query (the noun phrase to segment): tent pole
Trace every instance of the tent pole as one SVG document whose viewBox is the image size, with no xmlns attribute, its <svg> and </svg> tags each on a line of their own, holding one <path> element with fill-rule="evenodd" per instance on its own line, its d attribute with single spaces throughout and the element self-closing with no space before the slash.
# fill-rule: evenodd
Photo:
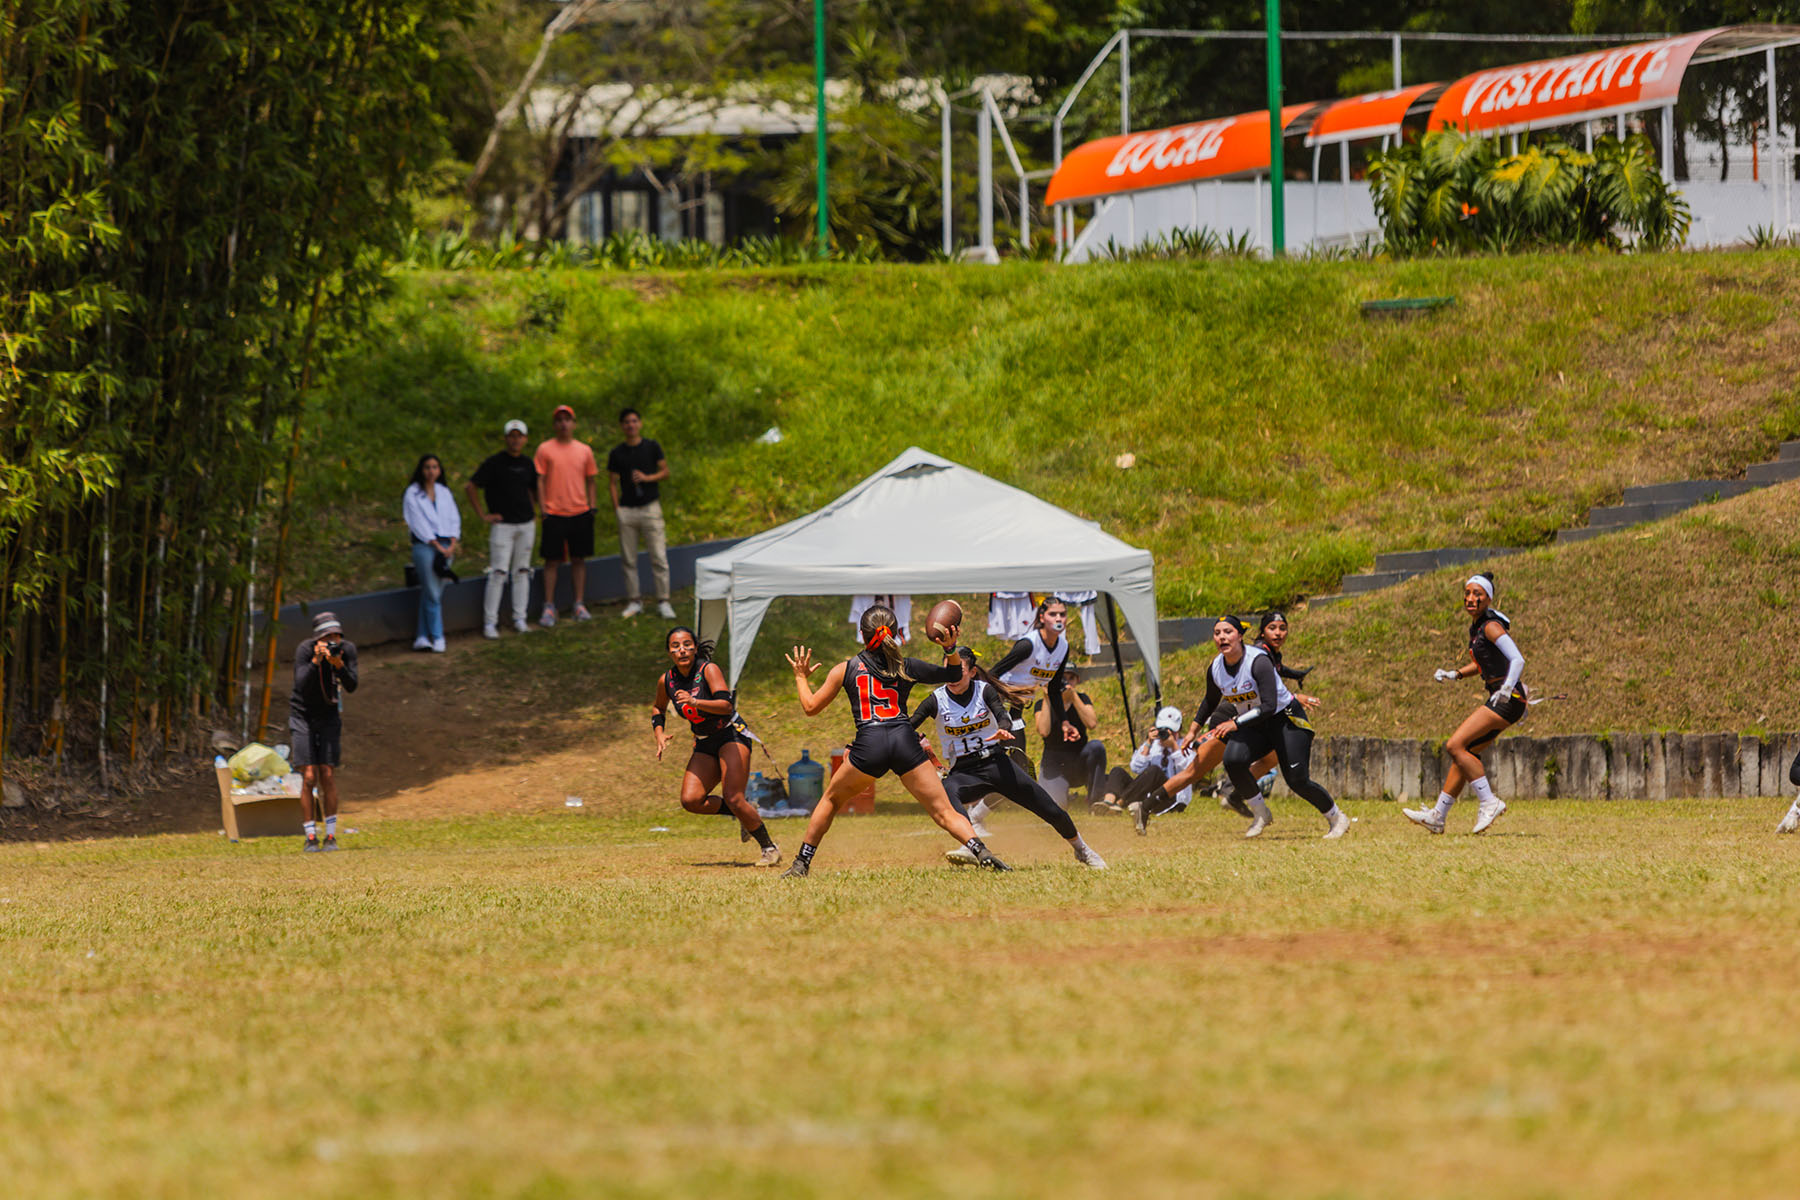
<svg viewBox="0 0 1800 1200">
<path fill-rule="evenodd" d="M 1107 615 L 1116 673 L 1118 677 L 1130 744 L 1135 749 L 1137 745 L 1132 717 L 1126 678 L 1119 648 L 1116 612 L 1111 594 L 1106 592 Z"/>
</svg>

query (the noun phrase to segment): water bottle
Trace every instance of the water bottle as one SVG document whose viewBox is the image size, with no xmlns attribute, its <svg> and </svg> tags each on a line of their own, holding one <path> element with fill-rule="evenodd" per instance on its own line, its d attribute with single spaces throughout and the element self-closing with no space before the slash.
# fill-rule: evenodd
<svg viewBox="0 0 1800 1200">
<path fill-rule="evenodd" d="M 823 764 L 811 759 L 809 750 L 803 749 L 799 760 L 791 764 L 788 769 L 788 802 L 792 807 L 810 810 L 822 799 L 825 771 Z"/>
<path fill-rule="evenodd" d="M 769 796 L 769 788 L 761 772 L 753 773 L 746 786 L 746 799 L 754 806 L 760 809 L 767 805 Z"/>
</svg>

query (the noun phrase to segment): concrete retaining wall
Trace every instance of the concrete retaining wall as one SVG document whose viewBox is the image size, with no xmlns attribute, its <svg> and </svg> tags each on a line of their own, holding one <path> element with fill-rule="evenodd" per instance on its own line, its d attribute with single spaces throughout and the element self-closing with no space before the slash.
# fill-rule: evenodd
<svg viewBox="0 0 1800 1200">
<path fill-rule="evenodd" d="M 348 637 L 360 647 L 395 641 L 411 642 L 415 635 L 419 589 L 401 588 L 349 597 L 285 605 L 281 610 L 278 657 L 289 660 L 296 646 L 310 634 L 311 613 L 316 610 L 335 611 Z M 443 590 L 443 620 L 446 633 L 478 631 L 482 625 L 486 556 L 465 555 L 457 563 L 462 580 Z M 626 591 L 618 554 L 588 560 L 586 598 L 595 604 L 622 598 Z M 693 587 L 696 559 L 730 548 L 739 538 L 668 547 L 672 591 Z M 533 571 L 528 612 L 534 624 L 543 601 L 542 568 Z M 654 596 L 648 553 L 639 553 L 638 568 L 642 595 Z M 573 575 L 564 569 L 559 580 L 560 609 L 566 615 L 572 601 Z M 261 661 L 266 612 L 254 613 L 257 661 Z M 502 628 L 510 628 L 511 593 L 503 593 L 500 607 Z M 683 619 L 692 619 L 692 610 L 680 613 Z"/>
<path fill-rule="evenodd" d="M 1599 736 L 1548 737 L 1503 736 L 1486 754 L 1485 761 L 1495 792 L 1503 798 L 1645 799 L 1791 796 L 1795 790 L 1788 780 L 1789 767 L 1800 750 L 1800 733 L 1772 734 L 1766 740 L 1734 734 L 1614 734 Z M 1353 798 L 1420 799 L 1437 795 L 1450 760 L 1438 741 L 1325 736 L 1314 743 L 1313 772 L 1333 794 Z"/>
</svg>

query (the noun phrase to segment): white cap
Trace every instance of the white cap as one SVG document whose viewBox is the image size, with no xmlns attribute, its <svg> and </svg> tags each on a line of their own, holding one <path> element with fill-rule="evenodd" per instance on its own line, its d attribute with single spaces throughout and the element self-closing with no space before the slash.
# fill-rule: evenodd
<svg viewBox="0 0 1800 1200">
<path fill-rule="evenodd" d="M 1182 713 L 1178 707 L 1172 706 L 1166 706 L 1159 710 L 1156 716 L 1155 723 L 1155 728 L 1179 732 L 1183 726 Z"/>
<path fill-rule="evenodd" d="M 527 427 L 524 421 L 517 419 L 513 419 L 506 422 L 502 433 L 509 434 L 515 431 L 524 434 L 528 432 Z"/>
</svg>

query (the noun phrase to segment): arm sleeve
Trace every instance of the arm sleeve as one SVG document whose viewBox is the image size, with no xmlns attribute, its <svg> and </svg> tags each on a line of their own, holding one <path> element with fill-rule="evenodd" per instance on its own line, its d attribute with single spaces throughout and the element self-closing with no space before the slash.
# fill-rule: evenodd
<svg viewBox="0 0 1800 1200">
<path fill-rule="evenodd" d="M 1258 690 L 1258 707 L 1250 712 L 1241 715 L 1236 719 L 1239 727 L 1256 720 L 1272 716 L 1276 710 L 1276 681 L 1274 669 L 1267 656 L 1258 658 L 1252 665 L 1251 673 Z"/>
<path fill-rule="evenodd" d="M 1196 711 L 1194 719 L 1204 724 L 1207 719 L 1207 715 L 1212 713 L 1222 701 L 1222 692 L 1209 670 L 1207 674 L 1207 690 L 1199 707 Z"/>
<path fill-rule="evenodd" d="M 1008 672 L 1029 658 L 1031 651 L 1031 643 L 1029 639 L 1018 639 L 1005 655 L 988 670 L 996 677 L 1002 677 Z"/>
<path fill-rule="evenodd" d="M 421 541 L 429 542 L 436 536 L 430 507 L 421 490 L 415 485 L 409 485 L 403 496 L 403 516 L 410 534 Z"/>
<path fill-rule="evenodd" d="M 1303 680 L 1306 672 L 1296 670 L 1288 667 L 1285 664 L 1278 669 L 1278 674 L 1283 678 L 1297 682 Z"/>
<path fill-rule="evenodd" d="M 1500 690 L 1510 694 L 1517 685 L 1522 675 L 1525 660 L 1508 633 L 1504 633 L 1493 643 L 1506 657 L 1508 664 L 1508 671 L 1503 684 Z"/>
<path fill-rule="evenodd" d="M 907 657 L 905 661 L 906 675 L 915 683 L 938 685 L 961 682 L 963 674 L 961 665 L 953 666 L 947 664 L 933 665 L 917 658 Z"/>
<path fill-rule="evenodd" d="M 345 664 L 339 673 L 339 681 L 344 691 L 353 692 L 358 688 L 358 664 L 357 651 L 354 645 L 346 640 L 343 644 L 342 658 Z"/>
<path fill-rule="evenodd" d="M 998 722 L 1007 711 L 1005 697 L 996 687 L 991 684 L 981 683 L 983 700 L 990 712 L 994 714 Z"/>
<path fill-rule="evenodd" d="M 910 719 L 911 726 L 915 731 L 920 729 L 926 721 L 935 718 L 938 706 L 935 693 L 932 693 L 913 709 Z"/>
<path fill-rule="evenodd" d="M 309 654 L 303 655 L 297 654 L 295 659 L 294 682 L 294 694 L 303 697 L 311 695 L 315 689 L 317 673 L 317 669 Z"/>
<path fill-rule="evenodd" d="M 1134 776 L 1142 773 L 1149 764 L 1149 756 L 1144 745 L 1139 745 L 1134 750 L 1130 760 L 1130 773 Z"/>
</svg>

